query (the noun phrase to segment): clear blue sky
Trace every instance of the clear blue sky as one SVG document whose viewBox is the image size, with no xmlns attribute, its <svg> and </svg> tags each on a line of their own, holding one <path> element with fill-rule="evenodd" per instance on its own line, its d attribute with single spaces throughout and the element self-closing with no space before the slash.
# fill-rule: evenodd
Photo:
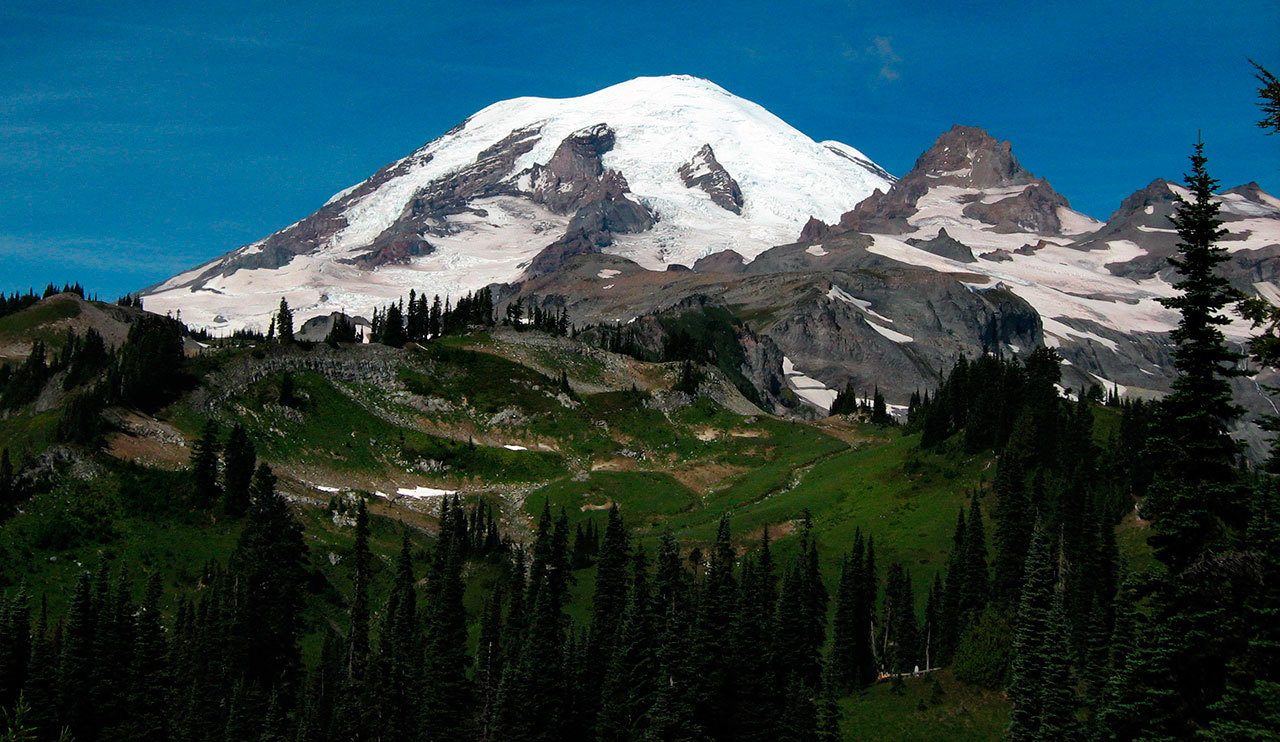
<svg viewBox="0 0 1280 742">
<path fill-rule="evenodd" d="M 571 96 L 640 75 L 687 73 L 705 77 L 764 106 L 816 139 L 836 138 L 856 146 L 894 173 L 902 174 L 941 131 L 955 123 L 976 124 L 1009 141 L 1025 166 L 1046 178 L 1078 208 L 1104 219 L 1124 196 L 1158 176 L 1178 178 L 1198 129 L 1204 133 L 1213 171 L 1227 186 L 1255 179 L 1272 193 L 1280 193 L 1280 136 L 1266 137 L 1258 128 L 1249 56 L 1280 72 L 1280 2 L 1184 2 L 821 2 L 805 5 L 770 2 L 439 2 L 331 4 L 322 2 L 171 3 L 8 0 L 0 5 L 0 290 L 78 279 L 108 298 L 146 285 L 285 226 L 317 208 L 328 196 L 428 141 L 489 102 L 520 95 Z"/>
</svg>

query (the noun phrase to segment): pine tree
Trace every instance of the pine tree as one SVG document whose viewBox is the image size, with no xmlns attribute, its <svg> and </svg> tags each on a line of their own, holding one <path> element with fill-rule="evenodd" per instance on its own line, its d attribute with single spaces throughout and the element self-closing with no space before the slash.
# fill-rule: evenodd
<svg viewBox="0 0 1280 742">
<path fill-rule="evenodd" d="M 496 589 L 487 597 L 482 614 L 475 663 L 474 677 L 479 708 L 477 715 L 477 732 L 479 739 L 487 741 L 495 738 L 495 710 L 499 685 L 502 676 L 505 658 L 502 633 L 502 614 L 503 602 L 501 589 Z"/>
<path fill-rule="evenodd" d="M 988 598 L 990 575 L 987 562 L 987 547 L 984 522 L 977 495 L 975 492 L 971 499 L 969 515 L 965 535 L 963 559 L 964 585 L 960 608 L 965 616 L 963 622 L 967 627 L 984 609 Z"/>
<path fill-rule="evenodd" d="M 1228 662 L 1243 640 L 1232 604 L 1239 601 L 1231 561 L 1217 558 L 1231 549 L 1230 530 L 1243 525 L 1243 490 L 1236 478 L 1236 448 L 1227 428 L 1240 411 L 1232 401 L 1229 380 L 1243 372 L 1235 365 L 1241 356 L 1228 348 L 1220 327 L 1229 321 L 1222 312 L 1236 294 L 1216 268 L 1229 257 L 1216 242 L 1224 233 L 1213 196 L 1217 183 L 1206 171 L 1202 143 L 1197 143 L 1186 180 L 1191 199 L 1180 199 L 1172 220 L 1179 234 L 1179 257 L 1170 260 L 1179 272 L 1178 295 L 1161 301 L 1182 315 L 1173 333 L 1175 377 L 1171 393 L 1161 403 L 1161 467 L 1141 509 L 1153 522 L 1150 543 L 1167 572 L 1151 599 L 1151 621 L 1132 660 L 1142 664 L 1133 680 L 1138 689 L 1133 707 L 1139 716 L 1126 722 L 1138 724 L 1144 736 L 1186 736 L 1212 719 L 1210 708 L 1222 695 L 1227 684 Z"/>
<path fill-rule="evenodd" d="M 369 585 L 371 580 L 372 558 L 369 546 L 369 532 L 368 515 L 363 499 L 357 502 L 354 543 L 348 560 L 351 565 L 352 591 L 348 613 L 348 631 L 339 706 L 335 715 L 335 734 L 340 738 L 363 739 L 372 738 L 376 733 L 370 629 Z"/>
<path fill-rule="evenodd" d="M 1280 133 L 1280 80 L 1272 73 L 1257 62 L 1250 60 L 1250 64 L 1256 69 L 1256 81 L 1261 85 L 1258 89 L 1259 106 L 1265 116 L 1257 122 L 1257 126 L 1266 130 L 1268 134 Z"/>
<path fill-rule="evenodd" d="M 307 581 L 306 562 L 307 549 L 301 525 L 294 519 L 285 500 L 275 489 L 276 479 L 268 465 L 260 463 L 254 476 L 245 524 L 228 564 L 228 570 L 234 577 L 238 599 L 232 616 L 235 644 L 229 659 L 248 681 L 263 689 L 279 685 L 286 689 L 295 687 L 300 670 L 301 659 L 298 645 L 305 586 Z"/>
<path fill-rule="evenodd" d="M 256 465 L 256 452 L 243 426 L 237 423 L 233 428 L 224 447 L 224 471 L 223 504 L 225 512 L 232 517 L 240 517 L 250 508 L 250 493 Z"/>
<path fill-rule="evenodd" d="M 78 738 L 93 739 L 91 699 L 93 688 L 95 634 L 95 620 L 90 575 L 84 571 L 78 580 L 67 615 L 63 636 L 62 652 L 58 666 L 58 719 Z"/>
<path fill-rule="evenodd" d="M 875 607 L 878 601 L 879 586 L 873 537 L 867 536 L 865 556 L 862 562 L 863 589 L 858 608 L 855 612 L 860 622 L 858 633 L 859 643 L 856 655 L 860 685 L 864 687 L 876 681 L 882 659 L 878 653 L 875 641 L 876 630 L 875 619 Z"/>
<path fill-rule="evenodd" d="M 142 740 L 166 739 L 168 734 L 172 683 L 169 671 L 167 641 L 160 611 L 161 583 L 159 575 L 154 572 L 148 580 L 146 591 L 136 619 L 130 673 L 132 678 L 127 697 L 126 735 L 131 739 Z"/>
<path fill-rule="evenodd" d="M 608 670 L 603 680 L 598 726 L 599 737 L 604 740 L 628 740 L 641 738 L 646 728 L 646 714 L 655 694 L 658 681 L 655 664 L 656 628 L 648 577 L 648 560 L 643 550 L 638 550 L 632 559 L 629 595 Z"/>
<path fill-rule="evenodd" d="M 886 669 L 893 674 L 909 673 L 915 671 L 919 663 L 919 629 L 910 575 L 899 563 L 890 564 L 886 582 L 885 599 L 881 646 Z"/>
<path fill-rule="evenodd" d="M 379 648 L 378 667 L 380 729 L 386 736 L 396 739 L 412 738 L 417 735 L 418 703 L 421 694 L 420 671 L 421 660 L 417 600 L 410 539 L 407 530 L 403 536 L 400 552 L 396 564 L 396 574 L 385 612 Z"/>
<path fill-rule="evenodd" d="M 462 565 L 465 534 L 461 524 L 461 506 L 455 499 L 447 511 L 442 503 L 441 528 L 428 585 L 431 600 L 427 604 L 427 627 L 425 633 L 423 711 L 424 724 L 431 734 L 443 739 L 469 739 L 472 689 L 467 679 L 467 627 L 463 599 Z"/>
<path fill-rule="evenodd" d="M 277 334 L 281 344 L 290 344 L 294 342 L 294 337 L 293 314 L 288 304 L 286 299 L 282 296 L 275 318 L 275 325 Z"/>
<path fill-rule="evenodd" d="M 222 494 L 217 481 L 219 444 L 218 439 L 218 429 L 215 421 L 209 420 L 205 425 L 201 436 L 193 445 L 190 459 L 197 507 L 210 508 L 220 501 Z"/>
<path fill-rule="evenodd" d="M 47 599 L 42 597 L 37 621 L 31 639 L 31 650 L 29 668 L 22 694 L 31 708 L 30 721 L 42 739 L 54 737 L 59 710 L 58 687 L 58 649 L 50 635 Z"/>
<path fill-rule="evenodd" d="M 596 582 L 592 608 L 592 618 L 584 670 L 584 702 L 588 725 L 593 725 L 593 717 L 598 707 L 598 698 L 604 678 L 612 662 L 616 641 L 628 600 L 628 583 L 627 570 L 630 560 L 629 538 L 616 502 L 608 510 L 606 529 L 597 564 Z"/>
<path fill-rule="evenodd" d="M 1024 569 L 1025 579 L 1021 592 L 1014 643 L 1014 655 L 1009 693 L 1012 706 L 1009 736 L 1012 740 L 1046 740 L 1071 739 L 1076 736 L 1074 687 L 1069 660 L 1070 652 L 1063 639 L 1067 629 L 1063 596 L 1054 567 L 1051 539 L 1041 524 L 1036 524 Z"/>
<path fill-rule="evenodd" d="M 1242 357 L 1227 346 L 1221 327 L 1229 322 L 1223 310 L 1236 299 L 1236 292 L 1216 268 L 1230 257 L 1217 242 L 1225 233 L 1219 216 L 1220 206 L 1213 198 L 1218 183 L 1208 174 L 1202 143 L 1198 142 L 1191 158 L 1192 172 L 1185 177 L 1191 200 L 1180 199 L 1171 219 L 1179 234 L 1179 257 L 1169 259 L 1178 272 L 1177 296 L 1161 300 L 1162 305 L 1180 312 L 1181 319 L 1171 334 L 1176 375 L 1171 392 L 1162 402 L 1167 453 L 1159 482 L 1143 505 L 1144 514 L 1154 519 L 1155 534 L 1151 540 L 1158 556 L 1175 574 L 1182 571 L 1222 537 L 1222 520 L 1231 520 L 1236 498 L 1234 463 L 1237 449 L 1227 429 L 1241 409 L 1233 403 L 1229 380 L 1244 373 L 1236 364 Z"/>
<path fill-rule="evenodd" d="M 729 517 L 727 513 L 721 517 L 699 595 L 699 603 L 692 632 L 694 657 L 699 663 L 697 671 L 700 683 L 694 705 L 700 728 L 713 737 L 726 737 L 730 733 L 732 720 L 736 712 L 731 640 L 737 597 L 733 568 L 736 557 L 731 541 Z"/>
<path fill-rule="evenodd" d="M 833 638 L 829 666 L 830 681 L 840 693 L 847 694 L 859 686 L 856 660 L 859 625 L 857 614 L 859 593 L 863 590 L 858 583 L 859 569 L 862 556 L 856 547 L 854 553 L 842 559 L 832 627 Z"/>
<path fill-rule="evenodd" d="M 14 480 L 14 472 L 8 448 L 3 448 L 0 452 L 0 519 L 5 518 L 17 508 L 17 489 Z"/>
</svg>

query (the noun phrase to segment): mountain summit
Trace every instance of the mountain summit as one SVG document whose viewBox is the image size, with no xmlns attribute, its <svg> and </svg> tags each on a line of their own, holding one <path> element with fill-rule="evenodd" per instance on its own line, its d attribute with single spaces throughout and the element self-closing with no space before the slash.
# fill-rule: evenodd
<svg viewBox="0 0 1280 742">
<path fill-rule="evenodd" d="M 793 238 L 809 216 L 834 221 L 877 189 L 888 190 L 894 178 L 855 148 L 835 141 L 815 142 L 765 109 L 701 78 L 680 75 L 636 78 L 575 99 L 519 98 L 492 104 L 408 156 L 387 165 L 366 180 L 336 194 L 315 213 L 274 234 L 160 284 L 147 292 L 148 307 L 161 311 L 181 309 L 187 322 L 216 329 L 262 325 L 282 294 L 305 316 L 347 307 L 362 311 L 414 288 L 445 296 L 552 270 L 568 256 L 601 250 L 625 256 L 650 269 L 693 264 L 698 258 L 729 249 L 749 258 Z"/>
</svg>

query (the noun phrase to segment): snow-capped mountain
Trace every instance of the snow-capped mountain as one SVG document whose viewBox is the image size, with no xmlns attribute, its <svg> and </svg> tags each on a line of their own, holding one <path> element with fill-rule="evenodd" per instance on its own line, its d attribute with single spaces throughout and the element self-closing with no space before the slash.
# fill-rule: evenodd
<svg viewBox="0 0 1280 742">
<path fill-rule="evenodd" d="M 1161 345 L 1150 341 L 1175 327 L 1179 315 L 1158 302 L 1174 294 L 1175 275 L 1167 259 L 1176 252 L 1177 237 L 1170 220 L 1178 197 L 1189 195 L 1181 186 L 1158 180 L 1127 198 L 1105 224 L 1077 212 L 1046 181 L 1034 177 L 1012 157 L 1011 146 L 978 129 L 957 126 L 943 135 L 892 188 L 869 198 L 832 225 L 811 221 L 800 238 L 812 241 L 855 232 L 871 236 L 870 252 L 907 264 L 959 275 L 972 287 L 1003 286 L 1030 304 L 1040 316 L 1046 344 L 1057 347 L 1088 378 L 1113 387 L 1160 391 L 1168 373 Z M 1227 234 L 1222 243 L 1233 255 L 1224 271 L 1242 291 L 1275 297 L 1280 241 L 1280 202 L 1252 184 L 1224 191 L 1219 197 Z M 1251 332 L 1247 323 L 1238 319 L 1223 329 L 1230 339 L 1243 342 Z"/>
<path fill-rule="evenodd" d="M 600 250 L 628 257 L 646 268 L 661 270 L 672 264 L 691 265 L 701 257 L 730 249 L 748 258 L 792 239 L 809 217 L 834 221 L 877 189 L 888 190 L 894 178 L 856 149 L 837 141 L 815 142 L 763 108 L 700 78 L 673 76 L 634 79 L 575 99 L 518 98 L 493 104 L 405 158 L 387 165 L 368 179 L 334 195 L 320 210 L 287 228 L 147 290 L 148 309 L 181 312 L 188 323 L 222 329 L 264 324 L 282 295 L 305 317 L 344 308 L 362 312 L 414 289 L 447 295 L 550 271 L 569 255 Z"/>
</svg>

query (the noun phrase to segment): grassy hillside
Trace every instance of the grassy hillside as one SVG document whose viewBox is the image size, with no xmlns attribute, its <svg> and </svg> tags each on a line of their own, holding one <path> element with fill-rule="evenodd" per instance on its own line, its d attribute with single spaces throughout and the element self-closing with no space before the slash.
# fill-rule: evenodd
<svg viewBox="0 0 1280 742">
<path fill-rule="evenodd" d="M 991 454 L 921 453 L 917 436 L 850 420 L 800 421 L 734 413 L 721 400 L 670 393 L 676 370 L 556 340 L 557 345 L 511 333 L 454 339 L 424 348 L 219 348 L 189 362 L 192 380 L 183 396 L 151 415 L 129 412 L 101 449 L 68 448 L 81 470 L 26 502 L 21 513 L 0 525 L 0 590 L 46 593 L 58 613 L 80 572 L 125 563 L 136 572 L 158 572 L 169 591 L 196 591 L 205 565 L 227 559 L 239 533 L 239 523 L 191 507 L 192 483 L 185 469 L 191 442 L 211 419 L 224 431 L 241 424 L 277 473 L 306 531 L 312 577 L 304 649 L 314 657 L 324 628 L 344 626 L 350 588 L 351 508 L 362 497 L 372 510 L 373 606 L 383 602 L 402 534 L 409 533 L 420 572 L 431 547 L 436 499 L 395 496 L 403 488 L 428 487 L 459 491 L 468 502 L 486 501 L 497 508 L 505 535 L 524 542 L 545 502 L 565 510 L 572 524 L 603 520 L 614 503 L 647 549 L 669 528 L 686 549 L 711 543 L 720 515 L 730 513 L 738 550 L 749 550 L 768 527 L 783 561 L 795 547 L 791 535 L 805 510 L 813 517 L 824 578 L 833 591 L 841 560 L 859 529 L 874 538 L 881 570 L 898 561 L 911 572 L 919 602 L 946 560 L 957 512 L 975 491 L 982 494 L 995 471 Z M 931 678 L 910 679 L 898 690 L 884 683 L 842 702 L 850 739 L 973 739 L 997 737 L 1008 721 L 1004 696 L 968 688 L 941 672 L 939 693 Z M 21 409 L 0 420 L 0 447 L 35 454 L 50 445 L 59 410 Z M 481 561 L 468 566 L 466 606 L 473 622 L 502 567 Z M 1119 527 L 1122 550 L 1136 564 L 1149 560 L 1143 524 L 1130 517 Z M 587 622 L 595 568 L 576 572 L 569 612 L 578 622 Z M 1094 434 L 1102 441 L 1114 433 L 1119 418 L 1106 409 L 1098 415 Z"/>
</svg>

